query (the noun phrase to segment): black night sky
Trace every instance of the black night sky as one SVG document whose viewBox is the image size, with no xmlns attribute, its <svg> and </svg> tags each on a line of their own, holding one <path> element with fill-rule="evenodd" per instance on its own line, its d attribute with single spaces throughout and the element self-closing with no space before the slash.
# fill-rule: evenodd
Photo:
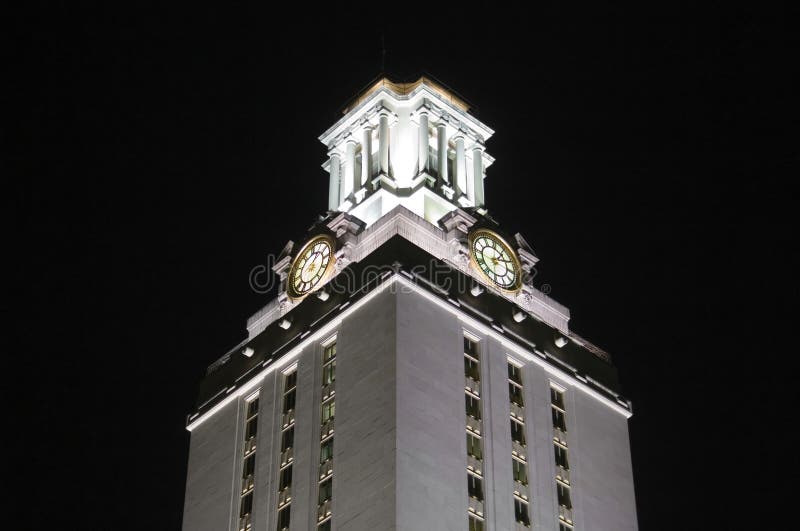
<svg viewBox="0 0 800 531">
<path fill-rule="evenodd" d="M 381 72 L 381 34 L 386 42 L 385 71 L 400 81 L 428 72 L 476 105 L 476 115 L 497 132 L 486 146 L 497 162 L 487 171 L 486 203 L 507 232 L 523 232 L 541 260 L 537 281 L 572 310 L 572 328 L 612 353 L 635 412 L 630 424 L 640 529 L 764 529 L 790 520 L 798 480 L 797 436 L 792 433 L 798 396 L 794 311 L 797 299 L 797 237 L 791 226 L 799 205 L 794 182 L 798 177 L 797 60 L 800 44 L 790 13 L 735 10 L 725 2 L 701 10 L 677 3 L 660 6 L 530 8 L 529 13 L 466 7 L 450 14 L 398 7 L 386 15 L 370 4 L 355 12 L 277 14 L 265 2 L 258 8 L 145 5 L 78 7 L 61 3 L 6 19 L 12 27 L 5 81 L 4 184 L 12 246 L 5 259 L 12 270 L 4 312 L 11 319 L 13 345 L 4 351 L 3 394 L 13 417 L 3 443 L 22 484 L 14 484 L 16 529 L 180 529 L 189 435 L 183 426 L 206 366 L 245 337 L 244 321 L 268 299 L 249 290 L 248 271 L 299 238 L 327 205 L 326 151 L 316 138 L 338 118 L 345 103 Z"/>
</svg>

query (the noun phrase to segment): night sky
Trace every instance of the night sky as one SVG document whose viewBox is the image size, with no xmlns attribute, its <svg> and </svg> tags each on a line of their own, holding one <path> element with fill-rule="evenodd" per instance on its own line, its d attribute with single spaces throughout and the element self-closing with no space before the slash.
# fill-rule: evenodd
<svg viewBox="0 0 800 531">
<path fill-rule="evenodd" d="M 189 437 L 183 426 L 206 366 L 245 337 L 245 319 L 269 300 L 248 288 L 248 272 L 291 239 L 298 241 L 327 205 L 326 149 L 316 138 L 340 117 L 343 105 L 383 70 L 398 81 L 411 81 L 426 71 L 474 104 L 477 117 L 497 131 L 486 147 L 496 159 L 485 180 L 487 206 L 506 232 L 522 232 L 541 260 L 536 282 L 549 284 L 552 296 L 572 310 L 571 328 L 611 353 L 635 412 L 630 425 L 640 530 L 765 528 L 790 520 L 800 470 L 794 425 L 798 399 L 796 363 L 797 237 L 791 226 L 799 205 L 792 183 L 798 176 L 797 62 L 800 45 L 788 13 L 745 12 L 721 3 L 702 12 L 686 6 L 543 9 L 520 13 L 475 8 L 442 15 L 412 7 L 381 15 L 371 3 L 352 13 L 279 15 L 266 7 L 187 8 L 138 4 L 143 7 L 51 7 L 5 20 L 13 27 L 6 81 L 3 178 L 12 246 L 4 261 L 13 270 L 4 312 L 12 320 L 12 345 L 4 351 L 3 394 L 12 419 L 3 446 L 24 483 L 14 484 L 16 528 L 131 529 L 180 529 Z"/>
</svg>

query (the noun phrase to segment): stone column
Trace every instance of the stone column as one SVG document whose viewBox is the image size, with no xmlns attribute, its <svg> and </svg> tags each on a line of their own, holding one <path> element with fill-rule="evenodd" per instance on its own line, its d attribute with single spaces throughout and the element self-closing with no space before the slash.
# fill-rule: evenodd
<svg viewBox="0 0 800 531">
<path fill-rule="evenodd" d="M 338 153 L 332 151 L 330 154 L 330 175 L 329 198 L 329 210 L 336 210 L 340 203 L 340 157 Z"/>
<path fill-rule="evenodd" d="M 379 119 L 379 145 L 380 167 L 381 172 L 388 176 L 389 174 L 389 112 L 384 110 L 380 112 Z"/>
<path fill-rule="evenodd" d="M 449 185 L 449 182 L 447 166 L 448 159 L 447 154 L 448 147 L 446 125 L 444 122 L 440 121 L 437 125 L 438 159 L 438 175 L 439 173 L 438 182 L 440 184 L 445 184 Z"/>
<path fill-rule="evenodd" d="M 422 109 L 419 113 L 419 129 L 418 133 L 419 139 L 419 151 L 418 174 L 427 170 L 429 135 L 428 112 Z"/>
<path fill-rule="evenodd" d="M 459 194 L 466 194 L 467 190 L 467 182 L 464 137 L 459 134 L 454 139 L 456 150 L 456 188 Z"/>
<path fill-rule="evenodd" d="M 362 157 L 361 186 L 366 186 L 367 190 L 371 190 L 372 188 L 372 140 L 372 126 L 366 125 L 363 130 L 362 149 Z"/>
<path fill-rule="evenodd" d="M 346 141 L 346 142 L 344 177 L 344 184 L 343 199 L 347 199 L 354 191 L 355 179 L 355 157 L 356 141 L 351 138 Z"/>
<path fill-rule="evenodd" d="M 473 201 L 475 206 L 479 207 L 484 205 L 483 171 L 483 165 L 482 160 L 483 148 L 476 145 L 473 149 L 473 190 L 474 196 Z"/>
</svg>

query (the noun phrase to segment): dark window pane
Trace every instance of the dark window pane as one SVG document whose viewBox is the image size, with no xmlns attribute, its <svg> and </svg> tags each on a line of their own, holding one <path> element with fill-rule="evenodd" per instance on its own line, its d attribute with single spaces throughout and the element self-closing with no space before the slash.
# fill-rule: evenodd
<svg viewBox="0 0 800 531">
<path fill-rule="evenodd" d="M 259 401 L 258 397 L 254 399 L 248 403 L 247 410 L 247 418 L 249 418 L 253 416 L 258 413 Z"/>
<path fill-rule="evenodd" d="M 332 478 L 329 478 L 320 484 L 319 491 L 319 504 L 322 504 L 326 501 L 332 499 Z"/>
<path fill-rule="evenodd" d="M 331 531 L 331 524 L 332 520 L 330 519 L 323 523 L 318 526 L 318 531 Z"/>
<path fill-rule="evenodd" d="M 469 522 L 468 531 L 484 531 L 484 522 L 476 517 L 471 515 L 469 517 Z"/>
<path fill-rule="evenodd" d="M 468 490 L 469 496 L 477 499 L 483 501 L 482 479 L 472 474 L 467 474 L 468 480 Z"/>
<path fill-rule="evenodd" d="M 479 367 L 478 363 L 465 356 L 464 361 L 465 375 L 471 378 L 476 381 L 480 381 L 480 376 Z"/>
<path fill-rule="evenodd" d="M 296 391 L 292 390 L 284 396 L 284 402 L 283 413 L 287 413 L 295 408 L 295 395 Z"/>
<path fill-rule="evenodd" d="M 509 382 L 509 391 L 510 401 L 518 406 L 523 407 L 524 405 L 522 390 L 523 389 Z"/>
<path fill-rule="evenodd" d="M 285 380 L 285 384 L 284 391 L 288 391 L 296 387 L 297 377 L 297 372 L 295 371 L 286 375 Z"/>
<path fill-rule="evenodd" d="M 553 426 L 561 430 L 562 431 L 566 431 L 565 417 L 562 411 L 552 408 L 552 414 Z"/>
<path fill-rule="evenodd" d="M 508 366 L 508 375 L 509 379 L 521 385 L 522 383 L 521 368 L 509 363 Z"/>
<path fill-rule="evenodd" d="M 333 436 L 322 443 L 320 451 L 320 463 L 324 463 L 332 458 L 333 458 Z"/>
<path fill-rule="evenodd" d="M 292 471 L 293 467 L 290 465 L 280 471 L 279 490 L 281 491 L 291 486 L 292 482 Z"/>
<path fill-rule="evenodd" d="M 530 521 L 528 511 L 528 504 L 515 498 L 514 503 L 515 517 L 516 521 L 525 525 L 530 525 Z"/>
<path fill-rule="evenodd" d="M 564 396 L 563 392 L 557 390 L 551 387 L 550 392 L 551 390 L 551 403 L 562 410 L 565 409 L 564 400 Z"/>
<path fill-rule="evenodd" d="M 512 419 L 510 422 L 511 432 L 511 436 L 512 440 L 520 444 L 525 445 L 524 425 Z"/>
<path fill-rule="evenodd" d="M 477 343 L 473 341 L 466 337 L 464 339 L 464 352 L 474 358 L 479 360 L 478 348 Z"/>
<path fill-rule="evenodd" d="M 255 468 L 255 452 L 245 459 L 243 469 L 243 478 L 247 478 L 249 476 L 254 474 Z"/>
<path fill-rule="evenodd" d="M 569 469 L 569 466 L 567 456 L 567 450 L 559 445 L 554 445 L 555 449 L 555 461 L 556 465 L 561 467 L 565 469 Z"/>
<path fill-rule="evenodd" d="M 282 435 L 281 450 L 283 452 L 289 448 L 293 447 L 294 439 L 294 425 L 288 429 L 284 431 Z"/>
<path fill-rule="evenodd" d="M 277 527 L 278 531 L 284 531 L 289 529 L 290 525 L 290 511 L 291 505 L 287 505 L 279 510 L 278 515 L 278 523 Z"/>
<path fill-rule="evenodd" d="M 240 517 L 244 517 L 252 512 L 253 497 L 253 493 L 251 490 L 248 494 L 241 498 Z"/>
<path fill-rule="evenodd" d="M 467 449 L 468 455 L 469 455 L 477 459 L 482 459 L 481 440 L 477 437 L 469 433 L 466 434 Z"/>
<path fill-rule="evenodd" d="M 245 440 L 248 440 L 256 436 L 257 432 L 257 417 L 248 421 L 246 425 L 246 429 Z"/>
<path fill-rule="evenodd" d="M 570 489 L 561 483 L 557 482 L 557 488 L 558 504 L 567 508 L 568 509 L 572 509 L 570 494 Z"/>
<path fill-rule="evenodd" d="M 465 394 L 466 414 L 475 419 L 481 419 L 480 404 L 480 400 L 469 394 Z"/>
</svg>

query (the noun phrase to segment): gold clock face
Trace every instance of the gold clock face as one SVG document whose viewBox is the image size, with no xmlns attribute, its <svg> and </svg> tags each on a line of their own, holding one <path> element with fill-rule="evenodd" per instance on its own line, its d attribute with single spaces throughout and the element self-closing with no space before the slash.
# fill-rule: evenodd
<svg viewBox="0 0 800 531">
<path fill-rule="evenodd" d="M 469 236 L 471 260 L 473 264 L 487 280 L 503 290 L 514 292 L 519 290 L 522 286 L 521 265 L 512 248 L 506 243 L 504 239 L 494 232 L 486 229 L 478 229 Z"/>
<path fill-rule="evenodd" d="M 287 287 L 287 292 L 291 298 L 301 298 L 318 288 L 331 272 L 335 261 L 334 252 L 334 241 L 330 236 L 322 235 L 313 238 L 305 244 L 295 258 L 289 272 Z"/>
</svg>

